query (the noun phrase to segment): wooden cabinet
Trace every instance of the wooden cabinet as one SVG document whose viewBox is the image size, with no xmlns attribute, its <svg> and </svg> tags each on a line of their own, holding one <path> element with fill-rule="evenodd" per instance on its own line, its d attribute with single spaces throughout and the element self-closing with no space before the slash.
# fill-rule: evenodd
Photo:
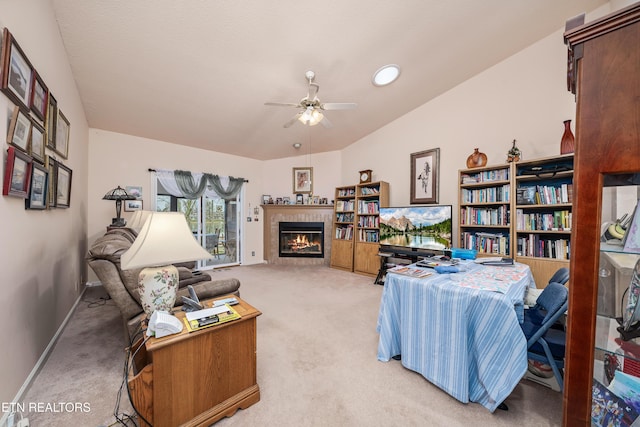
<svg viewBox="0 0 640 427">
<path fill-rule="evenodd" d="M 356 186 L 336 187 L 335 194 L 333 224 L 333 232 L 331 254 L 330 267 L 341 269 L 348 271 L 353 271 L 353 254 L 355 225 L 354 227 L 356 202 Z"/>
<path fill-rule="evenodd" d="M 356 216 L 355 223 L 356 227 L 354 257 L 354 271 L 358 273 L 365 274 L 373 276 L 377 275 L 380 268 L 380 260 L 378 255 L 379 249 L 379 207 L 388 207 L 389 199 L 389 187 L 387 182 L 380 181 L 367 183 L 356 185 Z"/>
<path fill-rule="evenodd" d="M 387 182 L 380 181 L 336 188 L 333 225 L 333 235 L 331 255 L 331 267 L 374 276 L 379 272 L 380 260 L 378 256 L 379 244 L 379 207 L 388 207 L 389 199 L 389 186 Z"/>
<path fill-rule="evenodd" d="M 572 60 L 568 85 L 575 90 L 577 103 L 573 217 L 571 241 L 572 245 L 565 383 L 563 398 L 563 425 L 568 426 L 587 426 L 591 424 L 592 392 L 596 343 L 595 335 L 597 319 L 598 294 L 601 247 L 600 241 L 603 209 L 607 208 L 603 202 L 603 189 L 610 176 L 640 177 L 640 164 L 640 2 L 615 13 L 566 32 L 565 37 Z"/>
<path fill-rule="evenodd" d="M 134 347 L 134 356 L 131 361 L 134 370 L 128 381 L 132 401 L 140 414 L 153 426 L 208 426 L 222 418 L 231 416 L 239 409 L 245 409 L 260 400 L 260 391 L 257 383 L 256 360 L 256 317 L 262 313 L 237 297 L 239 304 L 234 307 L 242 317 L 237 320 L 190 333 L 185 328 L 178 334 L 157 339 L 151 338 L 145 342 L 139 341 Z M 182 321 L 186 313 L 178 310 L 175 315 Z M 140 425 L 148 425 L 141 420 Z"/>
<path fill-rule="evenodd" d="M 514 215 L 513 219 L 514 231 L 514 246 L 515 260 L 530 266 L 538 288 L 546 285 L 553 274 L 560 268 L 569 266 L 569 260 L 573 194 L 573 165 L 574 155 L 569 155 L 544 158 L 516 163 L 514 178 Z"/>
</svg>

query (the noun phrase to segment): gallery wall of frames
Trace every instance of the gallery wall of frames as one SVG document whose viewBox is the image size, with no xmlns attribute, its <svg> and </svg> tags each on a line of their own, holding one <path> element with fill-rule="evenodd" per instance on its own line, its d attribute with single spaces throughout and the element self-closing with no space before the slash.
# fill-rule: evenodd
<svg viewBox="0 0 640 427">
<path fill-rule="evenodd" d="M 70 124 L 49 88 L 9 30 L 4 28 L 2 34 L 0 57 L 0 91 L 5 94 L 14 105 L 7 113 L 7 152 L 2 195 L 25 199 L 25 208 L 42 210 L 56 208 L 68 208 L 70 204 L 72 170 L 62 162 L 68 158 L 70 134 Z"/>
</svg>

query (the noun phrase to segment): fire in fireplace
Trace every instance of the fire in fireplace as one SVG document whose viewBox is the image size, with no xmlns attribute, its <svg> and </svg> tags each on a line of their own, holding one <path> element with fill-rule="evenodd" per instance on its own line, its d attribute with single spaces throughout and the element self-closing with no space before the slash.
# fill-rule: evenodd
<svg viewBox="0 0 640 427">
<path fill-rule="evenodd" d="M 301 257 L 324 258 L 324 222 L 279 222 L 279 257 Z"/>
</svg>

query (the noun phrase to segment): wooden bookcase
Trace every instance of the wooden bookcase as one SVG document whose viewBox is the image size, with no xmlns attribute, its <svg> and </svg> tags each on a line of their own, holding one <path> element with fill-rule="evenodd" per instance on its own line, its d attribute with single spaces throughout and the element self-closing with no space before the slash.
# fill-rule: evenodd
<svg viewBox="0 0 640 427">
<path fill-rule="evenodd" d="M 333 222 L 333 231 L 331 253 L 330 266 L 336 268 L 348 271 L 353 271 L 353 258 L 355 223 L 356 193 L 356 186 L 336 187 L 335 192 Z"/>
<path fill-rule="evenodd" d="M 378 255 L 379 249 L 379 207 L 388 207 L 389 199 L 389 186 L 387 182 L 379 181 L 356 185 L 355 251 L 354 252 L 354 271 L 358 273 L 374 276 L 378 274 L 380 267 L 380 259 Z"/>
<path fill-rule="evenodd" d="M 568 267 L 571 234 L 573 180 L 573 154 L 470 169 L 459 170 L 459 243 L 461 248 L 478 250 L 478 256 L 508 256 L 530 266 L 538 287 L 544 287 L 552 275 L 561 267 Z"/>
</svg>

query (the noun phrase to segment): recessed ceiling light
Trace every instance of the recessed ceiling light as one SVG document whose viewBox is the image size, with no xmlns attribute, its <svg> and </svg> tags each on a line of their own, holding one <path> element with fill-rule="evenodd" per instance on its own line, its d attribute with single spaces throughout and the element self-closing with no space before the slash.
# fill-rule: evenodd
<svg viewBox="0 0 640 427">
<path fill-rule="evenodd" d="M 387 85 L 391 83 L 397 79 L 400 73 L 400 69 L 398 65 L 394 64 L 390 64 L 382 67 L 375 72 L 372 79 L 372 83 L 376 86 L 383 86 Z"/>
<path fill-rule="evenodd" d="M 301 143 L 294 143 L 293 146 L 294 148 L 299 149 L 301 147 Z"/>
</svg>

